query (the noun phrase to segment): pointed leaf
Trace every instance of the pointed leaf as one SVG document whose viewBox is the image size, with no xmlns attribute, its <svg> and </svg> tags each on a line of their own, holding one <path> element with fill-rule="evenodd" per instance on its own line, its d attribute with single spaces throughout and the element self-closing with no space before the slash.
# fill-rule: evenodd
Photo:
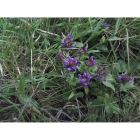
<svg viewBox="0 0 140 140">
<path fill-rule="evenodd" d="M 73 96 L 74 98 L 74 93 L 72 92 L 68 98 L 68 100 L 72 98 Z"/>
<path fill-rule="evenodd" d="M 110 88 L 115 92 L 115 90 L 114 85 L 113 85 L 109 82 L 105 81 L 107 82 L 103 82 L 104 85 Z"/>
</svg>

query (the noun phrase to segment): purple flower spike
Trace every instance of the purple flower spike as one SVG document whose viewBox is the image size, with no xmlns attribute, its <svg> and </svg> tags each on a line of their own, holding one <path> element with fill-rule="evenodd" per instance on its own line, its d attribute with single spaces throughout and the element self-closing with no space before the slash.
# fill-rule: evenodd
<svg viewBox="0 0 140 140">
<path fill-rule="evenodd" d="M 90 84 L 90 81 L 92 78 L 89 73 L 84 72 L 83 74 L 78 74 L 79 79 L 78 82 L 84 84 L 82 85 L 86 86 Z"/>
<path fill-rule="evenodd" d="M 124 73 L 118 76 L 118 79 L 125 83 L 125 82 L 129 82 L 130 80 L 130 82 L 134 81 L 134 77 L 130 77 L 127 73 L 127 72 Z"/>
<path fill-rule="evenodd" d="M 88 48 L 88 46 L 84 47 L 79 48 L 79 53 L 84 54 Z"/>
<path fill-rule="evenodd" d="M 85 60 L 85 64 L 90 67 L 94 65 L 96 61 L 94 58 L 94 56 L 92 56 L 87 60 Z"/>
<path fill-rule="evenodd" d="M 107 66 L 105 66 L 101 68 L 101 66 L 97 66 L 98 70 L 97 68 L 97 74 L 96 72 L 95 77 L 99 80 L 106 82 L 105 76 L 109 73 L 105 71 L 107 70 L 106 69 L 109 67 Z"/>
<path fill-rule="evenodd" d="M 75 39 L 70 37 L 72 36 L 69 34 L 68 34 L 65 39 L 60 41 L 60 44 L 65 45 L 70 48 L 71 48 L 71 44 L 74 40 Z"/>
<path fill-rule="evenodd" d="M 103 24 L 104 27 L 109 27 L 111 25 L 105 22 Z"/>
<path fill-rule="evenodd" d="M 78 62 L 78 58 L 73 58 L 70 56 L 68 56 L 67 60 L 64 60 L 65 69 L 66 67 L 68 71 L 76 70 L 78 68 L 77 64 Z"/>
<path fill-rule="evenodd" d="M 61 49 L 58 54 L 58 57 L 61 59 L 65 57 L 65 55 L 62 51 Z"/>
</svg>

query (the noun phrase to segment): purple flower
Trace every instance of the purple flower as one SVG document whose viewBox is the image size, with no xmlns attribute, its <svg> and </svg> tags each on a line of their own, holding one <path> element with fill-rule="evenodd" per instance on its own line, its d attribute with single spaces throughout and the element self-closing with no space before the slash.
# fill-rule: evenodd
<svg viewBox="0 0 140 140">
<path fill-rule="evenodd" d="M 84 72 L 83 74 L 78 74 L 79 79 L 78 82 L 84 84 L 82 85 L 86 86 L 90 84 L 90 81 L 92 78 L 89 73 Z"/>
<path fill-rule="evenodd" d="M 134 81 L 134 77 L 130 77 L 130 81 L 129 79 L 130 82 Z"/>
<path fill-rule="evenodd" d="M 124 73 L 118 76 L 118 79 L 122 81 L 122 82 L 126 82 L 130 81 L 130 82 L 134 81 L 134 77 L 130 77 L 127 73 L 127 72 Z"/>
<path fill-rule="evenodd" d="M 73 58 L 69 56 L 68 57 L 65 61 L 64 59 L 64 63 L 65 67 L 68 71 L 76 70 L 78 68 L 77 64 L 79 59 L 77 58 Z"/>
<path fill-rule="evenodd" d="M 57 54 L 60 59 L 61 57 L 61 59 L 65 57 L 65 55 L 62 51 L 61 49 L 58 54 Z"/>
<path fill-rule="evenodd" d="M 122 76 L 120 75 L 119 74 L 118 79 L 121 80 Z"/>
<path fill-rule="evenodd" d="M 105 82 L 106 80 L 104 76 L 105 76 L 109 73 L 108 72 L 106 72 L 106 68 L 107 70 L 108 66 L 105 66 L 101 68 L 100 66 L 96 66 L 98 67 L 97 72 L 96 74 L 95 72 L 95 77 L 97 77 L 97 79 L 98 79 Z"/>
<path fill-rule="evenodd" d="M 84 47 L 79 48 L 79 53 L 84 54 L 85 52 L 88 48 L 88 46 Z"/>
<path fill-rule="evenodd" d="M 70 45 L 74 40 L 75 39 L 70 37 L 72 36 L 69 34 L 68 34 L 65 39 L 60 41 L 60 44 L 66 45 L 66 46 L 70 47 Z"/>
<path fill-rule="evenodd" d="M 109 27 L 111 25 L 105 22 L 103 24 L 104 27 Z"/>
<path fill-rule="evenodd" d="M 94 58 L 94 56 L 92 56 L 87 60 L 85 60 L 85 64 L 90 67 L 94 65 L 96 61 Z"/>
</svg>

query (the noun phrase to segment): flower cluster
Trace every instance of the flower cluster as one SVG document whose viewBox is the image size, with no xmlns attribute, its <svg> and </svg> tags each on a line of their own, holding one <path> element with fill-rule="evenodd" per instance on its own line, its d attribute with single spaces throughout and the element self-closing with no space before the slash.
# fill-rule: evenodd
<svg viewBox="0 0 140 140">
<path fill-rule="evenodd" d="M 84 72 L 83 74 L 78 74 L 79 79 L 79 83 L 81 83 L 85 86 L 89 85 L 90 83 L 90 81 L 92 78 L 89 73 Z"/>
<path fill-rule="evenodd" d="M 92 56 L 87 60 L 85 60 L 85 64 L 90 67 L 94 65 L 96 61 L 94 58 L 94 56 Z"/>
<path fill-rule="evenodd" d="M 67 45 L 65 46 L 72 47 L 70 46 L 71 44 L 74 40 L 74 38 L 71 38 L 71 36 L 72 35 L 68 34 L 65 39 L 60 41 L 60 44 Z"/>
<path fill-rule="evenodd" d="M 84 54 L 85 52 L 88 48 L 88 46 L 84 47 L 79 48 L 79 53 Z"/>
<path fill-rule="evenodd" d="M 111 25 L 105 22 L 103 24 L 104 27 L 109 27 Z"/>
<path fill-rule="evenodd" d="M 109 66 L 105 66 L 101 68 L 100 66 L 96 66 L 98 67 L 97 72 L 96 74 L 95 72 L 95 76 L 98 77 L 96 78 L 105 82 L 106 80 L 104 76 L 106 76 L 108 73 L 107 74 L 106 70 L 108 67 Z"/>
<path fill-rule="evenodd" d="M 65 58 L 66 56 L 62 50 L 61 49 L 57 55 L 60 59 L 62 59 L 64 64 L 64 68 L 66 68 L 68 72 L 73 71 L 79 68 L 78 67 L 79 58 L 74 58 L 70 56 L 71 55 L 69 54 L 74 52 L 70 52 L 69 48 L 75 47 L 76 49 L 76 46 L 74 46 L 74 38 L 71 38 L 71 36 L 69 33 L 64 39 L 60 41 L 60 44 L 64 45 L 68 47 L 68 56 L 66 60 Z M 102 81 L 105 82 L 106 80 L 106 76 L 108 73 L 107 74 L 106 69 L 109 67 L 107 66 L 102 66 L 104 67 L 98 66 L 97 65 L 97 70 L 94 75 L 97 79 Z M 92 79 L 92 75 L 91 77 L 90 73 L 85 72 L 82 74 L 78 74 L 79 79 L 78 82 L 84 84 L 82 85 L 86 86 L 90 85 L 90 80 Z M 126 72 L 118 76 L 118 79 L 125 83 L 125 82 L 134 81 L 134 77 L 130 77 Z M 89 67 L 91 67 L 95 65 L 96 61 L 94 57 L 95 56 L 90 56 L 89 58 L 85 60 L 85 65 Z M 78 48 L 78 52 L 77 53 L 83 54 L 87 51 L 88 47 L 89 46 L 82 47 Z M 103 24 L 104 27 L 108 27 L 111 25 L 105 22 Z"/>
<path fill-rule="evenodd" d="M 78 69 L 78 62 L 80 62 L 86 57 L 87 59 L 86 53 L 85 55 L 86 50 L 87 52 L 88 46 L 83 46 L 79 48 L 77 47 L 79 46 L 75 46 L 74 37 L 73 39 L 69 33 L 64 39 L 60 41 L 60 43 L 62 46 L 66 46 L 68 48 L 64 48 L 69 51 L 67 52 L 63 51 L 63 47 L 59 52 L 57 55 L 59 58 L 63 60 L 64 68 L 69 72 L 73 71 Z M 109 73 L 105 70 L 109 67 L 107 66 L 102 66 L 104 67 L 98 66 L 97 67 L 97 71 L 95 73 L 91 74 L 89 69 L 89 72 L 89 73 L 86 71 L 85 70 L 83 66 L 82 68 L 83 63 L 80 64 L 82 64 L 80 69 L 78 70 L 83 71 L 85 71 L 82 74 L 78 74 L 78 82 L 85 86 L 86 86 L 90 85 L 92 77 L 92 75 L 94 75 L 96 79 L 100 80 L 101 81 L 106 82 L 106 75 Z M 118 76 L 118 79 L 123 82 L 126 83 L 124 82 L 134 81 L 134 77 L 130 77 L 126 72 Z M 90 67 L 92 71 L 92 66 L 95 66 L 96 61 L 94 57 L 95 56 L 90 56 L 88 59 L 84 60 L 86 66 Z M 108 27 L 111 25 L 105 22 L 103 24 L 104 27 Z M 79 54 L 83 55 L 83 57 L 71 57 L 73 56 L 77 55 L 75 54 Z M 75 52 L 74 51 L 70 51 L 70 49 L 75 49 L 79 50 Z M 72 73 L 75 74 L 79 71 L 76 71 Z M 87 71 L 88 70 L 88 68 L 86 67 Z M 68 56 L 66 59 L 66 55 Z M 76 79 L 71 79 L 74 80 Z M 71 55 L 72 53 L 72 56 Z"/>
<path fill-rule="evenodd" d="M 75 70 L 79 67 L 77 65 L 78 61 L 78 58 L 73 58 L 70 56 L 68 56 L 67 60 L 64 60 L 64 64 L 66 69 L 69 71 Z"/>
<path fill-rule="evenodd" d="M 129 82 L 130 80 L 130 82 L 134 81 L 134 77 L 130 77 L 127 73 L 126 71 L 124 74 L 123 72 L 123 74 L 118 76 L 118 79 L 122 81 L 123 82 Z"/>
</svg>

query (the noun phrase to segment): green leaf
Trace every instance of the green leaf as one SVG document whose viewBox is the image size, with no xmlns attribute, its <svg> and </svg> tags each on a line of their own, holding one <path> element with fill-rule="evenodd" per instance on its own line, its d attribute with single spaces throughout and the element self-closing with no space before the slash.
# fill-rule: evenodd
<svg viewBox="0 0 140 140">
<path fill-rule="evenodd" d="M 90 53 L 101 52 L 99 50 L 91 50 L 86 53 Z"/>
<path fill-rule="evenodd" d="M 109 37 L 108 41 L 112 41 L 121 40 L 126 40 L 126 36 L 125 38 L 120 38 L 115 36 L 110 38 Z M 137 36 L 132 36 L 127 38 L 131 39 L 129 38 L 135 38 Z"/>
<path fill-rule="evenodd" d="M 106 105 L 110 104 L 111 100 L 108 94 L 105 94 L 105 96 L 104 101 Z"/>
<path fill-rule="evenodd" d="M 24 72 L 22 72 L 20 79 L 19 87 L 19 91 L 22 92 L 24 92 L 25 88 L 25 83 Z"/>
<path fill-rule="evenodd" d="M 32 106 L 32 109 L 39 114 L 41 114 L 41 112 L 34 106 Z"/>
<path fill-rule="evenodd" d="M 130 62 L 130 70 L 131 72 L 135 72 L 138 68 L 139 63 L 135 60 L 133 59 L 131 59 Z"/>
<path fill-rule="evenodd" d="M 87 85 L 86 87 L 84 87 L 85 92 L 87 95 L 89 91 L 89 87 Z"/>
<path fill-rule="evenodd" d="M 44 42 L 45 43 L 45 47 L 46 47 L 50 46 L 50 42 L 47 38 Z"/>
<path fill-rule="evenodd" d="M 72 91 L 71 88 L 66 88 L 68 89 L 62 89 L 63 94 L 62 95 L 62 99 L 67 101 L 69 96 L 70 95 Z"/>
<path fill-rule="evenodd" d="M 88 121 L 92 122 L 96 122 L 96 120 L 98 116 L 97 114 L 93 114 L 90 116 L 90 120 Z"/>
<path fill-rule="evenodd" d="M 121 112 L 121 110 L 118 106 L 112 105 L 111 106 L 113 110 L 113 113 L 116 114 L 120 114 Z"/>
<path fill-rule="evenodd" d="M 109 117 L 112 117 L 113 113 L 113 110 L 111 106 L 109 105 L 107 106 L 105 106 L 105 110 Z"/>
<path fill-rule="evenodd" d="M 94 107 L 94 105 L 97 106 L 95 105 L 100 105 L 102 102 L 102 100 L 98 99 L 94 99 L 92 102 Z"/>
<path fill-rule="evenodd" d="M 75 95 L 75 97 L 80 98 L 81 98 L 85 95 L 84 94 L 83 92 L 77 92 Z"/>
<path fill-rule="evenodd" d="M 109 82 L 114 82 L 116 80 L 114 80 L 112 75 L 110 74 L 109 73 L 106 77 L 106 81 Z"/>
<path fill-rule="evenodd" d="M 71 75 L 73 77 L 70 78 L 68 79 L 67 77 L 66 81 L 68 82 L 69 86 L 75 86 L 77 83 L 77 78 L 74 78 L 73 76 L 75 75 Z M 71 79 L 72 78 L 74 79 Z"/>
<path fill-rule="evenodd" d="M 72 81 L 74 77 L 74 73 L 70 73 L 70 78 Z"/>
<path fill-rule="evenodd" d="M 140 70 L 140 63 L 137 67 L 137 70 Z"/>
<path fill-rule="evenodd" d="M 124 84 L 121 84 L 120 89 L 120 91 L 125 91 L 135 88 L 135 85 L 134 87 L 133 82 L 128 82 Z"/>
<path fill-rule="evenodd" d="M 69 101 L 73 96 L 74 98 L 74 93 L 72 92 L 68 98 Z"/>
<path fill-rule="evenodd" d="M 104 96 L 104 92 L 100 89 L 94 87 L 91 87 L 91 91 L 90 89 L 92 95 L 101 96 L 105 97 Z M 90 85 L 92 86 L 92 84 Z"/>
<path fill-rule="evenodd" d="M 103 82 L 104 85 L 110 88 L 115 92 L 114 84 L 113 86 L 110 82 L 106 81 L 107 82 Z"/>
<path fill-rule="evenodd" d="M 77 46 L 75 47 L 80 47 L 78 48 L 83 47 L 83 43 L 79 42 L 76 42 L 73 44 Z"/>
<path fill-rule="evenodd" d="M 24 95 L 20 95 L 19 98 L 19 99 L 22 104 L 29 103 L 30 103 L 31 106 L 31 104 L 37 107 L 37 102 L 32 99 L 29 97 Z"/>
<path fill-rule="evenodd" d="M 92 33 L 91 32 L 91 30 L 92 29 L 88 28 L 82 32 L 78 32 L 75 36 L 74 38 L 77 39 L 87 35 L 88 34 Z"/>
<path fill-rule="evenodd" d="M 103 116 L 101 116 L 97 118 L 96 121 L 99 122 L 106 122 L 106 118 Z"/>
<path fill-rule="evenodd" d="M 127 65 L 125 61 L 123 60 L 119 60 L 117 66 L 116 64 L 116 68 L 117 68 L 119 72 L 127 72 Z"/>
<path fill-rule="evenodd" d="M 119 38 L 115 36 L 108 39 L 108 41 L 110 41 L 123 40 L 127 38 Z"/>
<path fill-rule="evenodd" d="M 108 49 L 106 45 L 101 44 L 96 47 L 96 48 L 101 51 L 105 51 L 104 52 L 108 51 Z"/>
<path fill-rule="evenodd" d="M 99 22 L 98 21 L 96 28 L 95 26 L 95 31 L 98 32 L 98 31 L 101 27 L 104 21 L 102 20 L 104 19 L 100 19 Z"/>
<path fill-rule="evenodd" d="M 122 18 L 117 18 L 115 29 L 115 31 L 114 35 L 116 35 L 119 28 L 120 27 Z"/>
<path fill-rule="evenodd" d="M 130 54 L 129 49 L 129 42 L 128 31 L 126 27 L 126 38 L 127 36 L 126 42 L 126 46 L 127 58 L 128 64 L 127 62 L 128 66 L 128 70 L 130 70 L 130 59 L 129 52 Z"/>
</svg>

